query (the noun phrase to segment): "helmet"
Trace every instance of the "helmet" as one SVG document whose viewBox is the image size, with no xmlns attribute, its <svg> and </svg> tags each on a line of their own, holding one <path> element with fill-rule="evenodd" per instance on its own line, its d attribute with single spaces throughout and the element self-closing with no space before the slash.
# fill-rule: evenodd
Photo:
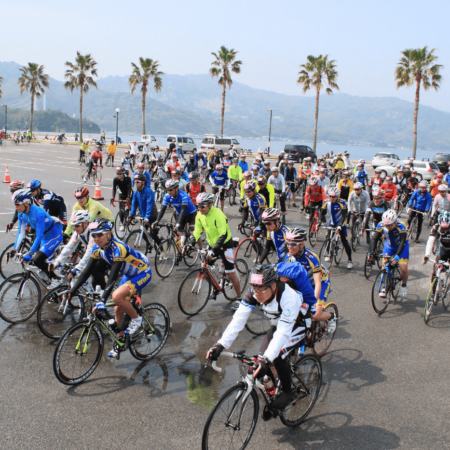
<svg viewBox="0 0 450 450">
<path fill-rule="evenodd" d="M 21 189 L 14 192 L 11 198 L 12 202 L 16 204 L 31 203 L 31 193 L 29 189 Z"/>
<path fill-rule="evenodd" d="M 284 155 L 285 152 L 282 150 L 280 151 L 280 155 Z"/>
<path fill-rule="evenodd" d="M 412 167 L 408 164 L 404 166 L 406 167 L 405 168 L 411 169 L 410 168 Z"/>
<path fill-rule="evenodd" d="M 175 168 L 171 170 L 171 173 L 174 174 L 180 175 L 181 173 L 179 169 L 177 168 Z"/>
<path fill-rule="evenodd" d="M 76 198 L 80 198 L 85 196 L 88 195 L 89 195 L 89 190 L 85 187 L 79 187 L 74 191 L 74 195 Z"/>
<path fill-rule="evenodd" d="M 91 217 L 89 212 L 86 210 L 75 210 L 70 219 L 71 226 L 78 225 L 85 222 L 89 222 Z"/>
<path fill-rule="evenodd" d="M 438 191 L 441 192 L 447 192 L 448 190 L 448 185 L 446 184 L 441 184 L 440 186 L 439 184 Z"/>
<path fill-rule="evenodd" d="M 337 153 L 337 156 L 342 156 L 342 153 Z"/>
<path fill-rule="evenodd" d="M 146 177 L 145 174 L 144 174 L 139 173 L 134 176 L 134 180 L 138 180 L 144 182 L 146 181 Z"/>
<path fill-rule="evenodd" d="M 32 190 L 38 189 L 41 185 L 41 182 L 38 180 L 31 180 L 29 184 L 29 188 Z"/>
<path fill-rule="evenodd" d="M 448 227 L 450 224 L 450 213 L 446 211 L 445 211 L 439 215 L 438 220 L 438 224 L 442 227 Z"/>
<path fill-rule="evenodd" d="M 226 152 L 225 151 L 224 156 L 229 156 L 229 154 L 230 153 Z"/>
<path fill-rule="evenodd" d="M 375 173 L 381 173 L 381 169 L 377 168 L 375 169 Z"/>
<path fill-rule="evenodd" d="M 382 216 L 382 224 L 385 225 L 389 225 L 394 224 L 397 220 L 397 213 L 393 210 L 387 210 L 389 211 L 385 211 Z"/>
<path fill-rule="evenodd" d="M 439 171 L 436 175 L 436 178 L 443 178 L 444 176 L 444 174 L 440 172 Z"/>
<path fill-rule="evenodd" d="M 158 162 L 156 163 L 163 162 L 165 161 L 161 158 L 159 158 L 155 161 Z"/>
<path fill-rule="evenodd" d="M 304 228 L 297 227 L 292 229 L 286 234 L 286 240 L 293 241 L 297 243 L 304 241 L 306 241 L 307 237 L 307 232 Z"/>
<path fill-rule="evenodd" d="M 340 193 L 339 189 L 335 188 L 330 188 L 328 191 L 328 196 L 335 197 L 333 196 L 338 197 L 339 197 Z"/>
<path fill-rule="evenodd" d="M 206 206 L 211 203 L 212 204 L 214 200 L 214 195 L 210 193 L 199 193 L 196 199 L 197 206 Z"/>
<path fill-rule="evenodd" d="M 199 178 L 199 175 L 197 171 L 194 171 L 189 174 L 189 179 L 195 179 Z"/>
<path fill-rule="evenodd" d="M 402 172 L 403 174 L 404 170 L 402 166 L 401 166 L 399 166 L 397 172 Z"/>
<path fill-rule="evenodd" d="M 175 152 L 174 151 L 171 155 L 172 159 L 174 157 L 178 157 L 177 153 Z"/>
<path fill-rule="evenodd" d="M 263 165 L 270 165 L 270 161 L 264 161 Z"/>
<path fill-rule="evenodd" d="M 233 162 L 237 162 L 240 160 L 236 157 L 234 157 L 233 160 Z"/>
<path fill-rule="evenodd" d="M 428 186 L 428 185 L 427 181 L 423 180 L 419 183 L 419 187 L 423 187 L 427 188 Z"/>
<path fill-rule="evenodd" d="M 179 147 L 182 147 L 184 145 L 181 143 L 180 142 Z"/>
<path fill-rule="evenodd" d="M 293 164 L 296 163 L 292 160 L 288 160 L 288 164 Z"/>
<path fill-rule="evenodd" d="M 215 167 L 215 168 L 218 172 L 218 170 L 223 170 L 223 165 L 221 164 L 217 164 Z"/>
<path fill-rule="evenodd" d="M 319 169 L 319 173 L 326 173 L 326 169 L 322 167 L 322 168 Z"/>
<path fill-rule="evenodd" d="M 145 168 L 145 164 L 143 163 L 139 163 L 135 166 L 138 168 Z"/>
<path fill-rule="evenodd" d="M 255 161 L 261 161 L 261 159 L 262 158 L 259 157 L 255 158 Z"/>
<path fill-rule="evenodd" d="M 256 184 L 254 180 L 250 180 L 246 182 L 244 186 L 244 190 L 250 190 L 254 191 L 256 188 Z"/>
<path fill-rule="evenodd" d="M 13 180 L 15 181 L 10 182 L 10 191 L 11 193 L 20 189 L 23 189 L 24 187 L 24 182 L 17 180 Z"/>
<path fill-rule="evenodd" d="M 281 215 L 279 210 L 275 208 L 269 208 L 264 211 L 262 215 L 262 219 L 263 223 L 275 221 L 280 220 Z"/>
<path fill-rule="evenodd" d="M 130 154 L 130 151 L 129 150 L 125 150 L 124 154 L 125 153 L 126 154 Z"/>
<path fill-rule="evenodd" d="M 385 180 L 388 181 L 392 181 L 392 176 L 386 176 Z"/>
<path fill-rule="evenodd" d="M 260 169 L 260 167 L 256 165 L 253 165 L 252 168 L 252 170 L 256 170 L 255 169 L 259 171 Z"/>
<path fill-rule="evenodd" d="M 364 185 L 362 183 L 358 182 L 356 182 L 353 187 L 355 189 L 363 189 Z"/>
<path fill-rule="evenodd" d="M 276 264 L 264 264 L 260 265 L 255 265 L 251 271 L 250 280 L 250 284 L 253 286 L 269 286 L 274 282 L 278 281 L 278 275 L 277 268 Z"/>
<path fill-rule="evenodd" d="M 380 198 L 382 199 L 385 195 L 385 190 L 377 189 L 379 190 L 374 190 L 373 192 L 373 196 L 374 200 L 376 198 Z"/>
<path fill-rule="evenodd" d="M 279 168 L 276 166 L 275 166 L 271 168 L 271 172 L 279 172 Z"/>
<path fill-rule="evenodd" d="M 194 159 L 195 155 L 194 157 L 194 154 L 192 154 L 188 157 L 191 159 Z"/>
<path fill-rule="evenodd" d="M 247 171 L 243 173 L 243 176 L 246 177 L 251 177 L 251 175 L 252 175 L 250 171 Z"/>
<path fill-rule="evenodd" d="M 343 170 L 343 175 L 346 176 L 350 176 L 350 172 L 346 170 L 344 172 Z"/>
<path fill-rule="evenodd" d="M 288 160 L 289 158 L 288 154 L 287 156 L 286 154 L 284 157 L 285 160 Z"/>
<path fill-rule="evenodd" d="M 316 177 L 311 177 L 310 181 L 309 182 L 310 185 L 313 186 L 317 184 L 317 182 L 318 182 Z"/>
<path fill-rule="evenodd" d="M 105 218 L 98 218 L 91 222 L 88 227 L 91 233 L 101 234 L 105 234 L 111 231 L 113 227 L 112 222 Z"/>
<path fill-rule="evenodd" d="M 116 169 L 115 169 L 117 174 L 126 174 L 127 172 L 127 170 L 123 167 L 116 167 Z"/>
<path fill-rule="evenodd" d="M 264 176 L 259 176 L 257 179 L 258 186 L 260 184 L 266 184 L 267 182 L 267 178 Z"/>
<path fill-rule="evenodd" d="M 179 180 L 171 179 L 170 179 L 166 181 L 165 186 L 166 189 L 177 188 L 179 187 Z"/>
</svg>

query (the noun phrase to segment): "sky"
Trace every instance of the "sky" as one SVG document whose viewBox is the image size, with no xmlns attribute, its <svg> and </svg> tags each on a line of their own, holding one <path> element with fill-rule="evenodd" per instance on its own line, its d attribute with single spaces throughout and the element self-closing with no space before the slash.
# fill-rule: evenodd
<svg viewBox="0 0 450 450">
<path fill-rule="evenodd" d="M 421 92 L 421 103 L 450 112 L 450 40 L 448 36 L 450 1 L 436 0 L 430 4 L 415 0 L 377 0 L 324 0 L 317 2 L 298 0 L 273 1 L 261 0 L 229 0 L 225 2 L 199 0 L 158 2 L 146 0 L 135 0 L 129 4 L 123 0 L 62 2 L 58 0 L 24 0 L 0 1 L 0 9 L 12 20 L 3 20 L 0 32 L 2 47 L 0 59 L 25 64 L 32 61 L 44 65 L 50 77 L 63 80 L 66 60 L 73 61 L 77 51 L 91 54 L 98 63 L 99 77 L 131 74 L 131 64 L 141 56 L 158 60 L 163 72 L 180 75 L 207 73 L 213 60 L 211 53 L 224 45 L 239 51 L 238 57 L 243 62 L 241 74 L 233 76 L 235 80 L 253 87 L 291 95 L 302 95 L 301 86 L 296 83 L 300 64 L 305 63 L 308 55 L 328 54 L 336 63 L 339 72 L 338 83 L 341 92 L 357 96 L 396 97 L 414 102 L 414 88 L 395 89 L 394 69 L 404 49 L 424 47 L 435 48 L 439 63 L 444 66 L 442 88 L 438 91 Z"/>
</svg>

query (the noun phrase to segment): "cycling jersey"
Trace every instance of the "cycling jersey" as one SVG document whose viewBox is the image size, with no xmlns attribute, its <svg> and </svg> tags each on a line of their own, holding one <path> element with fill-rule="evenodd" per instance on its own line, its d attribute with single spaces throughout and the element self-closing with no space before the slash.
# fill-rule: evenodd
<svg viewBox="0 0 450 450">
<path fill-rule="evenodd" d="M 194 171 L 198 171 L 198 163 L 192 160 L 191 160 L 187 162 L 186 162 L 184 166 L 184 170 L 190 173 Z"/>
<path fill-rule="evenodd" d="M 299 173 L 298 178 L 302 178 L 305 179 L 310 177 L 311 175 L 311 169 L 310 165 L 303 165 L 299 167 Z"/>
<path fill-rule="evenodd" d="M 199 193 L 203 193 L 207 191 L 205 185 L 199 182 L 195 185 L 191 182 L 186 185 L 186 191 L 194 205 L 196 206 L 196 199 Z"/>
<path fill-rule="evenodd" d="M 369 219 L 371 214 L 373 214 L 373 219 L 376 226 L 380 222 L 384 213 L 391 208 L 389 204 L 385 199 L 377 206 L 374 201 L 369 202 L 366 209 L 364 221 L 362 228 L 365 229 L 367 228 Z"/>
<path fill-rule="evenodd" d="M 429 187 L 430 188 L 430 192 L 433 198 L 439 193 L 438 188 L 440 184 L 443 184 L 437 180 L 432 180 Z"/>
<path fill-rule="evenodd" d="M 405 177 L 400 178 L 397 176 L 396 176 L 393 181 L 397 186 L 397 190 L 401 192 L 402 191 L 407 187 L 408 183 L 408 179 Z"/>
<path fill-rule="evenodd" d="M 391 201 L 392 199 L 397 197 L 397 188 L 395 184 L 394 183 L 388 184 L 387 182 L 382 184 L 380 188 L 385 191 L 384 199 L 388 201 Z"/>
<path fill-rule="evenodd" d="M 247 182 L 248 181 L 244 180 L 240 183 L 240 198 L 243 199 L 245 195 L 245 191 L 244 187 Z M 259 186 L 257 184 L 256 186 L 256 192 L 260 191 L 259 190 Z"/>
<path fill-rule="evenodd" d="M 228 170 L 228 175 L 231 180 L 233 180 L 237 181 L 241 180 L 243 175 L 242 169 L 238 164 L 237 166 L 231 165 Z"/>
<path fill-rule="evenodd" d="M 82 207 L 77 201 L 75 204 L 72 211 L 72 215 L 76 210 L 87 210 L 90 214 L 90 222 L 96 219 L 101 218 L 105 218 L 114 223 L 114 217 L 110 210 L 104 206 L 100 203 L 90 198 L 89 198 L 86 204 Z M 66 235 L 70 236 L 72 232 L 73 228 L 70 222 L 69 222 L 65 232 Z"/>
<path fill-rule="evenodd" d="M 386 239 L 386 243 L 389 247 L 397 249 L 400 244 L 400 234 L 406 234 L 407 232 L 406 223 L 399 221 L 397 221 L 397 224 L 394 230 L 390 231 L 381 223 L 377 225 L 376 231 L 384 235 Z M 406 239 L 408 240 L 408 236 Z"/>
<path fill-rule="evenodd" d="M 450 212 L 450 194 L 448 193 L 443 196 L 440 194 L 436 195 L 436 196 L 433 202 L 433 209 L 432 213 L 434 216 L 434 214 L 437 210 L 440 211 L 445 211 Z"/>
<path fill-rule="evenodd" d="M 358 213 L 359 214 L 364 214 L 370 201 L 370 197 L 368 193 L 366 191 L 362 190 L 360 194 L 358 196 L 354 190 L 350 195 L 348 205 L 349 203 L 349 211 L 353 212 L 353 211 Z"/>
<path fill-rule="evenodd" d="M 327 201 L 323 204 L 321 212 L 321 220 L 322 222 L 326 213 L 330 214 L 330 219 L 329 224 L 337 227 L 344 224 L 345 217 L 347 210 L 347 206 L 345 201 L 338 198 L 336 202 Z"/>
<path fill-rule="evenodd" d="M 218 208 L 212 206 L 206 215 L 198 213 L 195 220 L 195 227 L 193 235 L 196 241 L 200 238 L 203 230 L 205 231 L 208 244 L 216 250 L 218 250 L 222 248 L 224 244 L 228 243 L 231 239 L 232 235 L 228 223 L 226 215 Z"/>
<path fill-rule="evenodd" d="M 326 176 L 323 178 L 319 177 L 318 180 L 318 184 L 324 188 L 325 192 L 326 194 L 330 185 L 330 181 L 328 177 Z"/>
<path fill-rule="evenodd" d="M 51 216 L 58 218 L 65 223 L 67 222 L 67 213 L 66 206 L 64 202 L 64 198 L 58 195 L 47 189 L 43 189 L 41 188 L 39 193 L 34 198 L 44 210 Z"/>
<path fill-rule="evenodd" d="M 285 187 L 285 183 L 284 176 L 280 174 L 276 175 L 278 176 L 271 175 L 268 180 L 268 184 L 271 184 L 274 188 L 276 192 L 281 193 Z"/>
<path fill-rule="evenodd" d="M 447 183 L 447 184 L 450 189 L 450 172 L 446 174 L 444 178 L 444 182 Z"/>
<path fill-rule="evenodd" d="M 286 167 L 284 171 L 284 176 L 286 184 L 287 183 L 291 183 L 296 181 L 297 176 L 297 172 L 295 168 L 294 167 L 291 169 L 288 167 Z"/>
<path fill-rule="evenodd" d="M 179 215 L 181 211 L 182 206 L 186 205 L 187 207 L 184 215 L 188 215 L 194 212 L 196 212 L 196 208 L 189 197 L 187 193 L 179 189 L 177 196 L 173 197 L 167 193 L 164 197 L 162 205 L 166 206 L 171 205 L 175 208 L 177 214 Z"/>
<path fill-rule="evenodd" d="M 117 177 L 113 178 L 112 198 L 116 198 L 115 197 L 117 191 L 120 199 L 123 200 L 130 197 L 132 192 L 132 189 L 131 180 L 128 176 L 124 176 L 122 180 L 121 180 Z"/>
<path fill-rule="evenodd" d="M 248 208 L 254 218 L 256 223 L 259 223 L 261 219 L 261 209 L 265 210 L 267 206 L 266 200 L 263 196 L 256 192 L 252 200 L 245 196 L 244 203 L 244 208 Z"/>
<path fill-rule="evenodd" d="M 360 171 L 357 171 L 355 175 L 357 181 L 358 181 L 364 185 L 366 184 L 367 176 L 367 172 L 364 170 Z"/>
<path fill-rule="evenodd" d="M 339 198 L 343 199 L 344 200 L 348 200 L 349 196 L 353 190 L 353 181 L 351 180 L 344 181 L 344 179 L 340 179 L 337 185 L 337 189 L 339 189 L 340 193 Z"/>
<path fill-rule="evenodd" d="M 440 228 L 439 224 L 435 224 L 432 228 L 426 245 L 425 256 L 428 256 L 432 254 L 432 250 L 435 240 L 439 238 L 440 247 L 446 251 L 450 251 L 450 229 L 443 233 L 441 228 Z"/>
<path fill-rule="evenodd" d="M 91 154 L 91 158 L 94 163 L 98 163 L 98 161 L 100 161 L 100 165 L 102 165 L 102 155 L 101 151 L 96 150 Z"/>
<path fill-rule="evenodd" d="M 273 186 L 269 184 L 265 184 L 267 185 L 263 188 L 260 188 L 258 192 L 264 197 L 269 208 L 273 208 L 274 206 L 275 195 L 275 191 Z"/>
<path fill-rule="evenodd" d="M 345 164 L 342 158 L 337 158 L 337 159 L 334 165 L 334 169 L 343 169 L 345 168 Z"/>
<path fill-rule="evenodd" d="M 245 161 L 241 161 L 240 160 L 239 165 L 241 168 L 243 173 L 249 170 L 248 167 L 248 163 Z"/>
<path fill-rule="evenodd" d="M 305 201 L 305 206 L 309 205 L 310 201 L 315 203 L 323 201 L 326 199 L 325 190 L 320 184 L 313 186 L 308 186 L 306 190 Z"/>
<path fill-rule="evenodd" d="M 431 194 L 427 191 L 422 195 L 421 191 L 420 190 L 416 190 L 412 195 L 410 201 L 409 199 L 408 206 L 410 207 L 418 210 L 422 212 L 426 212 L 430 209 L 432 202 L 432 198 Z"/>
<path fill-rule="evenodd" d="M 228 187 L 230 182 L 229 183 L 229 178 L 227 173 L 224 169 L 220 175 L 217 171 L 213 172 L 210 177 L 211 184 L 214 186 L 224 186 Z"/>
<path fill-rule="evenodd" d="M 280 225 L 280 227 L 277 231 L 267 232 L 267 240 L 272 241 L 275 247 L 277 254 L 279 262 L 283 261 L 286 253 L 286 246 L 285 242 L 286 238 L 286 233 L 291 230 L 285 225 Z"/>
<path fill-rule="evenodd" d="M 374 176 L 376 177 L 372 177 L 369 182 L 369 186 L 372 186 L 372 189 L 376 186 L 380 187 L 383 183 L 384 180 L 380 177 L 378 176 Z"/>
<path fill-rule="evenodd" d="M 227 171 L 228 171 L 229 168 L 233 163 L 231 159 L 224 159 L 222 163 L 224 167 L 224 170 Z"/>
<path fill-rule="evenodd" d="M 373 252 L 376 246 L 378 240 L 382 234 L 385 236 L 385 242 L 383 250 L 383 255 L 391 257 L 396 255 L 399 256 L 399 264 L 407 264 L 409 257 L 409 240 L 408 240 L 406 224 L 398 220 L 396 226 L 391 232 L 381 223 L 377 225 L 375 236 L 371 243 L 371 251 Z"/>
<path fill-rule="evenodd" d="M 145 175 L 146 179 L 145 186 L 149 188 L 151 187 L 151 177 L 150 173 L 146 170 L 144 170 L 143 173 Z M 132 187 L 134 187 L 135 181 L 134 176 L 140 173 L 137 169 L 133 174 L 132 179 Z"/>
<path fill-rule="evenodd" d="M 145 187 L 141 190 L 136 190 L 132 198 L 132 204 L 130 212 L 130 216 L 135 216 L 138 206 L 140 212 L 140 216 L 149 220 L 156 219 L 157 215 L 157 208 L 155 204 L 155 194 L 153 190 L 149 187 Z"/>
<path fill-rule="evenodd" d="M 128 171 L 132 170 L 131 169 L 132 159 L 130 156 L 129 158 L 125 157 L 121 159 L 121 166 L 125 168 Z"/>
<path fill-rule="evenodd" d="M 203 164 L 203 166 L 205 166 L 207 165 L 207 161 L 205 156 L 201 156 L 200 158 L 199 154 L 196 153 L 194 157 L 194 159 L 198 166 L 199 160 L 201 160 Z"/>
</svg>

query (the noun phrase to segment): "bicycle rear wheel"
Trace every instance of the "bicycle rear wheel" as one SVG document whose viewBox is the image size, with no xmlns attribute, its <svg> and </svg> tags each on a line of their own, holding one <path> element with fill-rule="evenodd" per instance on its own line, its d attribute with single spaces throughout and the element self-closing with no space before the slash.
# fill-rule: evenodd
<svg viewBox="0 0 450 450">
<path fill-rule="evenodd" d="M 196 263 L 197 262 L 199 257 L 199 253 L 198 248 L 195 248 L 190 245 L 186 245 L 184 248 L 184 253 L 183 257 L 185 264 L 189 267 L 193 267 Z"/>
<path fill-rule="evenodd" d="M 235 262 L 236 275 L 238 276 L 241 294 L 244 292 L 248 282 L 249 275 L 249 271 L 248 266 L 245 260 L 241 259 L 237 259 Z M 222 286 L 224 295 L 227 300 L 232 301 L 236 300 L 238 296 L 234 287 L 231 281 L 225 273 L 223 275 L 223 282 Z"/>
<path fill-rule="evenodd" d="M 418 220 L 416 215 L 412 220 L 408 233 L 408 237 L 410 241 L 415 241 L 417 237 Z"/>
<path fill-rule="evenodd" d="M 437 278 L 434 278 L 429 289 L 424 308 L 424 313 L 423 315 L 425 324 L 427 323 L 431 314 L 431 311 L 434 305 L 437 304 L 441 287 L 441 280 Z"/>
<path fill-rule="evenodd" d="M 319 228 L 317 219 L 315 218 L 314 218 L 310 226 L 309 233 L 309 241 L 312 247 L 314 247 L 317 242 L 320 228 Z"/>
<path fill-rule="evenodd" d="M 128 224 L 126 221 L 129 211 L 127 210 L 118 211 L 118 212 L 115 219 L 114 226 L 115 234 L 119 240 L 123 240 L 125 237 L 127 233 L 128 229 Z"/>
<path fill-rule="evenodd" d="M 232 387 L 224 393 L 208 416 L 202 436 L 202 450 L 219 450 L 235 448 L 242 449 L 246 448 L 254 432 L 258 418 L 259 408 L 259 403 L 258 396 L 254 388 L 244 401 L 247 385 L 241 382 Z"/>
<path fill-rule="evenodd" d="M 97 324 L 94 323 L 88 326 L 86 323 L 78 323 L 68 330 L 61 338 L 55 350 L 53 361 L 53 366 L 54 374 L 60 382 L 66 385 L 77 385 L 83 383 L 95 370 L 100 362 L 104 346 L 104 342 L 102 334 Z"/>
<path fill-rule="evenodd" d="M 181 311 L 185 314 L 189 316 L 197 314 L 204 309 L 211 295 L 212 286 L 211 281 L 209 276 L 203 268 L 199 268 L 188 274 L 181 283 L 178 293 L 178 303 Z"/>
<path fill-rule="evenodd" d="M 140 252 L 146 256 L 149 251 L 149 243 L 147 239 L 147 237 L 144 232 L 141 239 L 141 230 L 134 230 L 126 237 L 125 242 L 127 244 L 134 249 L 139 251 Z"/>
<path fill-rule="evenodd" d="M 322 379 L 322 368 L 320 360 L 316 355 L 304 355 L 291 365 L 293 390 L 297 398 L 287 409 L 280 414 L 280 418 L 283 424 L 290 427 L 295 427 L 301 424 L 308 416 L 312 410 L 317 400 L 320 391 Z"/>
<path fill-rule="evenodd" d="M 244 259 L 247 263 L 248 267 L 252 267 L 258 263 L 259 255 L 257 245 L 252 239 L 253 238 L 248 237 L 241 241 L 236 249 L 234 257 L 235 257 L 235 260 L 240 259 Z"/>
<path fill-rule="evenodd" d="M 109 155 L 106 160 L 106 163 L 105 163 L 107 167 L 111 167 L 112 165 L 112 159 Z"/>
<path fill-rule="evenodd" d="M 342 258 L 343 252 L 343 245 L 338 242 L 336 242 L 334 248 L 334 258 L 336 265 L 339 265 Z"/>
<path fill-rule="evenodd" d="M 263 311 L 260 305 L 254 308 L 245 325 L 245 328 L 252 334 L 258 336 L 266 334 L 270 327 L 271 326 L 270 321 Z"/>
<path fill-rule="evenodd" d="M 236 188 L 232 184 L 229 194 L 229 202 L 230 206 L 233 206 L 235 202 L 236 194 Z"/>
<path fill-rule="evenodd" d="M 366 253 L 364 264 L 364 274 L 367 280 L 369 278 L 372 272 L 375 262 L 375 260 L 369 261 L 369 253 Z"/>
<path fill-rule="evenodd" d="M 174 245 L 172 239 L 166 239 L 161 242 L 159 251 L 156 252 L 155 259 L 155 269 L 157 273 L 161 278 L 165 278 L 169 276 L 173 270 L 176 260 L 177 256 L 177 252 Z"/>
<path fill-rule="evenodd" d="M 87 182 L 87 181 L 89 178 L 89 172 L 87 167 L 86 166 L 82 166 L 80 170 L 80 177 L 83 182 Z"/>
<path fill-rule="evenodd" d="M 392 295 L 391 291 L 389 278 L 385 270 L 381 270 L 378 274 L 374 282 L 372 290 L 372 305 L 375 312 L 380 315 L 385 312 L 389 304 Z M 381 297 L 380 294 L 384 289 L 384 297 Z"/>
<path fill-rule="evenodd" d="M 326 304 L 323 310 L 329 313 L 333 312 L 336 318 L 336 328 L 332 333 L 328 332 L 327 321 L 319 321 L 316 325 L 313 338 L 313 345 L 312 352 L 318 356 L 323 356 L 331 345 L 335 335 L 337 329 L 338 321 L 338 309 L 335 303 L 330 302 Z"/>
<path fill-rule="evenodd" d="M 360 243 L 360 237 L 361 225 L 359 222 L 355 222 L 357 223 L 353 224 L 352 231 L 352 247 L 353 251 L 356 251 L 357 248 Z"/>
<path fill-rule="evenodd" d="M 442 300 L 442 305 L 444 309 L 447 309 L 450 303 L 449 287 L 448 285 L 449 281 L 449 277 L 448 274 L 446 274 L 445 281 L 443 285 Z"/>
</svg>

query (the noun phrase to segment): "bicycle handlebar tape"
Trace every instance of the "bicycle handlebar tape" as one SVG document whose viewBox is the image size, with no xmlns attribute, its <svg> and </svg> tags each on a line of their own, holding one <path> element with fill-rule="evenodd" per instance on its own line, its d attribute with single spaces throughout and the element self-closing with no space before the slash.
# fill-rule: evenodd
<svg viewBox="0 0 450 450">
<path fill-rule="evenodd" d="M 95 190 L 93 198 L 96 200 L 104 200 L 101 193 L 100 182 L 98 178 L 97 178 Z"/>
<path fill-rule="evenodd" d="M 9 170 L 8 166 L 6 166 L 5 173 L 5 175 L 3 183 L 10 183 L 11 181 L 10 177 Z"/>
</svg>

